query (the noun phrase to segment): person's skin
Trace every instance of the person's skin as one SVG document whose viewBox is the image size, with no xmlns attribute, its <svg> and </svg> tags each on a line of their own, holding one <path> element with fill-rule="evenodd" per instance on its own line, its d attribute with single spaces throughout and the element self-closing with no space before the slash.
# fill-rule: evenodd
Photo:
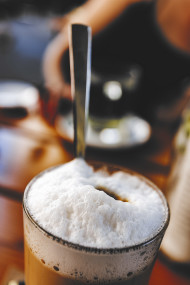
<svg viewBox="0 0 190 285">
<path fill-rule="evenodd" d="M 68 29 L 69 25 L 73 23 L 84 24 L 90 26 L 92 30 L 92 36 L 102 30 L 115 19 L 130 5 L 136 2 L 139 2 L 143 0 L 88 0 L 85 4 L 64 16 L 61 20 L 57 21 L 57 26 L 60 30 L 60 32 L 55 38 L 48 46 L 45 52 L 43 62 L 43 72 L 46 86 L 49 90 L 54 96 L 60 96 L 62 95 L 67 98 L 71 98 L 71 93 L 70 86 L 65 82 L 62 74 L 61 69 L 60 63 L 64 53 L 68 50 L 69 45 L 68 34 Z M 144 0 L 145 2 L 150 0 Z"/>
<path fill-rule="evenodd" d="M 190 52 L 190 1 L 188 0 L 159 0 L 157 1 L 156 2 L 156 19 L 159 26 L 163 34 L 168 41 L 174 46 L 188 53 Z"/>
</svg>

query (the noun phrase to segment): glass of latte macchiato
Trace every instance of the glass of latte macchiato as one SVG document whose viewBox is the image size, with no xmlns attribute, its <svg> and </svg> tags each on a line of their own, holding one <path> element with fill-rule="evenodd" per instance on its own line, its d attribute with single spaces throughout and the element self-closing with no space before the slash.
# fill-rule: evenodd
<svg viewBox="0 0 190 285">
<path fill-rule="evenodd" d="M 147 179 L 126 169 L 100 163 L 88 163 L 79 157 L 70 162 L 44 171 L 32 180 L 27 187 L 24 194 L 24 226 L 25 248 L 25 279 L 26 285 L 96 284 L 126 284 L 147 285 L 163 237 L 169 221 L 169 211 L 167 203 L 161 191 Z"/>
</svg>

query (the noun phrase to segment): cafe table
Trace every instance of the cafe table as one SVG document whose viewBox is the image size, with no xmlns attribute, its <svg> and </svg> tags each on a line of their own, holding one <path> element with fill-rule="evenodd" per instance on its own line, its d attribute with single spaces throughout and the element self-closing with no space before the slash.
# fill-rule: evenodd
<svg viewBox="0 0 190 285">
<path fill-rule="evenodd" d="M 24 276 L 24 260 L 23 229 L 22 198 L 25 187 L 32 177 L 47 168 L 58 164 L 67 162 L 73 158 L 73 146 L 71 142 L 66 142 L 60 137 L 52 126 L 47 123 L 39 113 L 17 120 L 6 120 L 0 117 L 0 285 L 8 284 L 8 281 L 14 279 L 23 280 Z M 141 173 L 150 179 L 164 192 L 166 183 L 171 167 L 171 149 L 173 134 L 168 131 L 164 131 L 161 127 L 157 126 L 150 141 L 142 146 L 134 148 L 118 150 L 106 150 L 87 148 L 86 155 L 86 159 L 98 159 L 102 161 L 114 163 L 131 169 Z M 190 276 L 188 270 L 183 270 L 183 267 L 179 268 L 165 258 L 160 251 L 151 276 L 150 285 L 186 285 L 190 284 Z"/>
</svg>

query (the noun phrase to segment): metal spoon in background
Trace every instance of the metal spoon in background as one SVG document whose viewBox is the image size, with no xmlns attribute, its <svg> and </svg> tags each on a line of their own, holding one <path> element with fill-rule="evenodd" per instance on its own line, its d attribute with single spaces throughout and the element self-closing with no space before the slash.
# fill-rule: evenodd
<svg viewBox="0 0 190 285">
<path fill-rule="evenodd" d="M 91 27 L 79 24 L 71 24 L 70 43 L 69 42 L 70 59 L 71 81 L 71 89 L 73 100 L 73 107 L 74 129 L 74 138 L 75 156 L 85 158 L 86 138 L 86 133 L 88 116 L 89 108 L 90 88 L 91 72 Z"/>
</svg>

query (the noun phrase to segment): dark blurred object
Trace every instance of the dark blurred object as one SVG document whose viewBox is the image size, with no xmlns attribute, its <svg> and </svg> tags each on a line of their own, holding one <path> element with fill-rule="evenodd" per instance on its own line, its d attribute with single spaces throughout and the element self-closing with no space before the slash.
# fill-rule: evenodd
<svg viewBox="0 0 190 285">
<path fill-rule="evenodd" d="M 0 18 L 4 18 L 8 17 L 17 16 L 26 11 L 32 11 L 39 14 L 43 15 L 49 12 L 54 13 L 62 14 L 67 12 L 73 8 L 78 6 L 85 2 L 84 0 L 62 0 L 64 1 L 58 0 L 0 0 Z"/>
<path fill-rule="evenodd" d="M 110 64 L 110 68 L 109 72 L 116 71 L 115 60 L 121 62 L 120 70 L 129 65 L 138 65 L 142 69 L 140 91 L 136 100 L 135 111 L 144 118 L 152 122 L 159 121 L 157 114 L 158 110 L 162 107 L 167 107 L 168 112 L 170 109 L 170 105 L 178 99 L 182 98 L 184 91 L 184 80 L 190 78 L 190 55 L 178 50 L 170 45 L 161 35 L 155 17 L 155 1 L 148 3 L 137 3 L 131 6 L 115 21 L 106 29 L 94 38 L 93 45 L 92 67 L 99 68 L 99 59 L 104 57 Z"/>
<path fill-rule="evenodd" d="M 98 54 L 95 57 L 95 61 L 92 57 L 91 87 L 90 92 L 90 114 L 95 117 L 108 118 L 120 118 L 124 116 L 130 112 L 135 112 L 138 98 L 141 96 L 141 89 L 143 72 L 142 67 L 136 64 L 129 64 L 126 62 L 119 61 L 117 56 L 112 59 L 106 56 L 101 58 L 101 53 L 99 58 Z M 67 83 L 70 83 L 69 55 L 68 52 L 63 56 L 62 66 L 63 74 L 65 79 Z M 99 42 L 100 47 L 102 42 Z M 96 50 L 93 51 L 96 53 Z"/>
<path fill-rule="evenodd" d="M 177 125 L 182 111 L 185 106 L 183 102 L 188 101 L 186 90 L 189 86 L 190 82 L 190 54 L 185 53 L 177 49 L 165 40 L 161 34 L 155 16 L 155 2 L 134 3 L 117 19 L 105 29 L 93 37 L 92 52 L 92 80 L 91 91 L 90 112 L 108 116 L 112 115 L 121 116 L 126 112 L 131 112 L 136 114 L 152 123 L 164 123 Z M 117 82 L 132 79 L 136 72 L 135 80 L 136 84 L 133 90 L 123 90 L 125 95 L 117 101 L 111 101 L 108 97 L 104 96 L 104 84 L 107 80 L 117 84 L 113 87 L 116 92 L 120 92 L 119 89 L 125 85 L 119 86 Z M 68 82 L 69 80 L 69 62 L 64 57 L 63 62 L 63 73 Z"/>
<path fill-rule="evenodd" d="M 103 60 L 101 61 L 102 65 L 101 68 L 92 70 L 91 90 L 90 111 L 93 116 L 106 117 L 115 118 L 113 117 L 121 118 L 127 113 L 135 112 L 136 105 L 138 98 L 140 94 L 141 81 L 142 77 L 142 71 L 140 66 L 134 64 L 129 66 L 127 64 L 121 72 L 117 66 L 123 67 L 120 63 L 115 63 L 115 70 L 110 72 L 109 66 L 114 63 L 108 64 L 107 71 L 103 71 L 104 65 Z"/>
</svg>

